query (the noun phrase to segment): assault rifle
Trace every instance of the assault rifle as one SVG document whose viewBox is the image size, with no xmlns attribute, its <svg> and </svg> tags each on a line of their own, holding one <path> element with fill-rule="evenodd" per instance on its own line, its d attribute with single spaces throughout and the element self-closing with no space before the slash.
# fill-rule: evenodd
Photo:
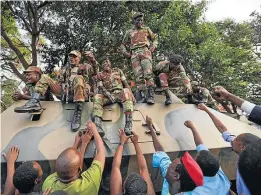
<svg viewBox="0 0 261 195">
<path fill-rule="evenodd" d="M 99 81 L 98 84 L 98 93 L 101 94 L 102 94 L 106 97 L 112 102 L 110 103 L 115 103 L 116 101 L 109 91 L 104 87 L 102 81 Z"/>
<path fill-rule="evenodd" d="M 64 75 L 63 75 L 65 83 L 64 82 L 63 89 L 62 102 L 68 104 L 68 103 L 70 99 L 71 83 L 70 79 L 71 75 L 71 66 L 69 62 L 66 66 L 66 71 Z"/>
</svg>

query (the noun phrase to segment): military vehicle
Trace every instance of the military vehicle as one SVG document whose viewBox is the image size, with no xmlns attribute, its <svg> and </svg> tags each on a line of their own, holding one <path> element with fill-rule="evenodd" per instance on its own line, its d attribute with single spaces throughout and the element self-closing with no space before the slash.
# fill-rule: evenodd
<svg viewBox="0 0 261 195">
<path fill-rule="evenodd" d="M 220 160 L 222 168 L 230 180 L 235 180 L 236 174 L 236 164 L 238 157 L 231 149 L 229 143 L 224 142 L 221 135 L 212 122 L 208 115 L 204 112 L 198 109 L 193 105 L 185 104 L 173 94 L 171 94 L 172 104 L 168 106 L 164 106 L 165 97 L 161 95 L 156 95 L 154 105 L 140 104 L 136 104 L 133 114 L 133 129 L 139 136 L 139 143 L 147 162 L 156 191 L 161 191 L 163 178 L 162 180 L 159 170 L 151 167 L 152 157 L 154 150 L 152 139 L 150 134 L 146 133 L 147 127 L 144 125 L 145 121 L 144 117 L 148 115 L 152 117 L 156 129 L 160 132 L 158 137 L 166 152 L 170 155 L 171 159 L 181 156 L 186 151 L 195 156 L 195 145 L 191 131 L 183 125 L 186 120 L 194 121 L 203 140 L 213 154 Z M 18 101 L 1 114 L 1 152 L 6 152 L 11 146 L 15 145 L 20 148 L 20 153 L 17 161 L 17 165 L 24 161 L 34 160 L 40 163 L 44 171 L 44 179 L 51 173 L 55 171 L 55 161 L 59 154 L 65 149 L 73 145 L 76 133 L 71 132 L 70 127 L 70 122 L 72 118 L 74 106 L 73 104 L 63 104 L 57 101 L 45 101 L 41 102 L 42 107 L 46 109 L 40 114 L 35 113 L 31 114 L 19 114 L 14 112 L 15 107 L 23 105 L 26 101 Z M 124 115 L 121 107 L 117 104 L 105 107 L 103 118 L 103 125 L 105 132 L 104 142 L 106 150 L 106 163 L 100 190 L 100 194 L 109 194 L 109 180 L 111 167 L 114 154 L 119 142 L 119 138 L 117 134 L 117 130 L 124 127 Z M 216 111 L 212 110 L 224 123 L 233 134 L 237 135 L 244 132 L 249 132 L 261 137 L 261 131 L 223 114 Z M 133 145 L 130 140 L 124 147 L 121 173 L 124 179 L 130 172 L 137 172 L 136 153 Z M 92 102 L 85 102 L 82 117 L 82 129 L 85 129 L 85 123 L 91 119 L 91 114 L 93 106 Z M 85 155 L 85 164 L 87 168 L 91 163 L 96 151 L 94 141 L 91 141 L 87 148 Z M 4 184 L 6 175 L 6 165 L 5 160 L 1 156 L 1 169 L 2 167 L 1 179 Z"/>
</svg>

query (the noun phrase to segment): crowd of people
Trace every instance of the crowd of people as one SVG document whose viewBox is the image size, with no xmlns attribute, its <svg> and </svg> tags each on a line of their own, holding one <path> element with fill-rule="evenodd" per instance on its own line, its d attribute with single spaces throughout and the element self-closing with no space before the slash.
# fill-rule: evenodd
<svg viewBox="0 0 261 195">
<path fill-rule="evenodd" d="M 42 183 L 42 194 L 60 195 L 65 194 L 73 195 L 98 194 L 105 162 L 105 150 L 102 138 L 105 133 L 102 127 L 103 106 L 120 102 L 123 106 L 123 111 L 125 115 L 125 128 L 119 130 L 120 141 L 113 160 L 110 183 L 110 191 L 111 195 L 128 194 L 155 194 L 155 192 L 146 161 L 138 142 L 139 137 L 132 129 L 132 113 L 135 102 L 141 103 L 154 104 L 154 82 L 153 71 L 159 72 L 160 84 L 166 95 L 165 106 L 172 103 L 169 91 L 169 86 L 177 83 L 183 87 L 188 96 L 188 101 L 198 104 L 198 108 L 208 114 L 226 142 L 230 142 L 233 150 L 239 155 L 238 167 L 236 179 L 238 195 L 260 195 L 260 190 L 258 178 L 261 173 L 261 139 L 250 133 L 244 133 L 237 136 L 231 134 L 223 123 L 212 112 L 204 103 L 209 102 L 215 104 L 214 100 L 207 89 L 201 87 L 197 84 L 192 85 L 182 65 L 183 60 L 181 56 L 174 54 L 167 60 L 162 61 L 157 64 L 154 71 L 152 67 L 152 52 L 157 48 L 157 36 L 147 27 L 143 27 L 143 14 L 138 12 L 133 17 L 134 27 L 126 32 L 121 46 L 121 50 L 125 57 L 130 58 L 135 78 L 137 92 L 133 93 L 122 70 L 116 67 L 112 69 L 110 60 L 107 56 L 100 60 L 101 67 L 91 52 L 83 52 L 89 60 L 89 64 L 80 64 L 82 54 L 78 51 L 74 50 L 69 53 L 69 63 L 61 69 L 58 80 L 53 79 L 42 73 L 41 68 L 31 66 L 25 72 L 27 83 L 23 93 L 17 92 L 12 96 L 14 100 L 29 100 L 25 105 L 15 108 L 14 112 L 21 113 L 33 112 L 41 110 L 40 100 L 51 100 L 51 93 L 64 102 L 72 102 L 76 105 L 70 129 L 75 132 L 81 128 L 81 114 L 83 110 L 83 102 L 93 96 L 93 102 L 92 121 L 87 122 L 85 131 L 78 131 L 73 146 L 64 150 L 57 158 L 55 166 L 55 173 L 51 174 L 42 182 L 43 171 L 40 165 L 35 161 L 25 162 L 16 169 L 14 165 L 19 153 L 19 148 L 12 146 L 4 157 L 6 159 L 8 172 L 4 191 L 4 195 L 23 194 L 40 194 L 34 191 L 35 186 Z M 187 121 L 183 124 L 192 131 L 196 146 L 197 154 L 194 158 L 186 151 L 182 157 L 171 160 L 159 141 L 154 130 L 152 119 L 147 115 L 146 122 L 151 134 L 155 150 L 152 161 L 152 166 L 159 169 L 164 180 L 161 195 L 174 194 L 222 195 L 233 194 L 230 182 L 220 166 L 219 160 L 211 153 L 203 142 L 195 124 L 191 121 Z M 219 86 L 214 91 L 215 98 L 232 102 L 247 113 L 249 120 L 261 126 L 261 107 L 244 100 L 236 96 Z M 130 138 L 136 150 L 138 173 L 132 173 L 123 181 L 120 170 L 123 148 Z M 93 138 L 95 143 L 97 152 L 90 167 L 83 171 L 83 164 L 85 149 Z M 89 81 L 90 77 L 95 82 L 92 86 Z M 131 52 L 126 51 L 129 47 Z"/>
</svg>

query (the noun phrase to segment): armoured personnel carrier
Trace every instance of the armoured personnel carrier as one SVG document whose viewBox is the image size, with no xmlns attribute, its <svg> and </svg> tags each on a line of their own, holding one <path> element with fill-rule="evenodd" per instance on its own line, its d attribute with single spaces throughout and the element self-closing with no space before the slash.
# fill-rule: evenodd
<svg viewBox="0 0 261 195">
<path fill-rule="evenodd" d="M 185 104 L 173 94 L 171 94 L 173 104 L 164 106 L 165 96 L 156 95 L 156 103 L 152 106 L 145 104 L 136 104 L 133 114 L 133 129 L 139 136 L 139 143 L 147 161 L 156 192 L 161 190 L 163 180 L 158 169 L 151 168 L 152 157 L 154 150 L 152 139 L 150 134 L 146 133 L 147 127 L 141 124 L 145 123 L 144 117 L 148 115 L 152 117 L 155 127 L 160 133 L 158 137 L 165 150 L 172 159 L 182 155 L 185 151 L 189 151 L 192 156 L 196 154 L 194 141 L 191 131 L 184 126 L 184 121 L 189 120 L 194 121 L 202 138 L 204 143 L 208 146 L 211 152 L 219 158 L 222 168 L 230 180 L 234 180 L 236 175 L 236 164 L 238 157 L 232 150 L 229 143 L 224 142 L 221 135 L 210 119 L 207 114 L 198 109 L 193 105 Z M 70 122 L 72 118 L 74 106 L 73 104 L 62 104 L 57 101 L 44 101 L 40 103 L 45 110 L 41 114 L 37 113 L 31 114 L 18 114 L 13 111 L 15 107 L 23 105 L 26 101 L 18 101 L 1 114 L 1 152 L 7 152 L 8 148 L 16 144 L 20 149 L 20 153 L 17 162 L 17 166 L 24 161 L 34 160 L 40 163 L 44 172 L 44 178 L 54 171 L 55 160 L 63 150 L 73 145 L 76 133 L 70 132 Z M 103 127 L 106 133 L 104 138 L 103 138 L 106 150 L 106 163 L 101 188 L 101 194 L 108 194 L 110 173 L 113 157 L 120 139 L 117 134 L 117 130 L 124 126 L 124 115 L 121 108 L 117 103 L 113 105 L 106 107 L 103 117 Z M 224 123 L 233 134 L 237 135 L 244 132 L 249 132 L 261 137 L 261 131 L 230 117 L 218 112 L 212 110 Z M 131 142 L 124 146 L 124 150 L 121 173 L 124 179 L 131 172 L 137 172 L 136 155 L 135 150 Z M 91 119 L 91 114 L 93 105 L 92 102 L 85 102 L 82 117 L 82 129 L 84 129 L 84 124 Z M 91 163 L 96 151 L 93 140 L 88 146 L 85 155 L 85 164 L 87 168 Z M 1 180 L 4 184 L 6 176 L 6 165 L 5 160 L 1 156 Z"/>
</svg>

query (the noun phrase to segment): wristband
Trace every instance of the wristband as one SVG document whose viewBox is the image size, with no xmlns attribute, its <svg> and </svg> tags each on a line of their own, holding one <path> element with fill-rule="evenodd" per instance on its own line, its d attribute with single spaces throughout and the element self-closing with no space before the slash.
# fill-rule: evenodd
<svg viewBox="0 0 261 195">
<path fill-rule="evenodd" d="M 119 146 L 124 146 L 124 143 L 119 142 Z"/>
</svg>

